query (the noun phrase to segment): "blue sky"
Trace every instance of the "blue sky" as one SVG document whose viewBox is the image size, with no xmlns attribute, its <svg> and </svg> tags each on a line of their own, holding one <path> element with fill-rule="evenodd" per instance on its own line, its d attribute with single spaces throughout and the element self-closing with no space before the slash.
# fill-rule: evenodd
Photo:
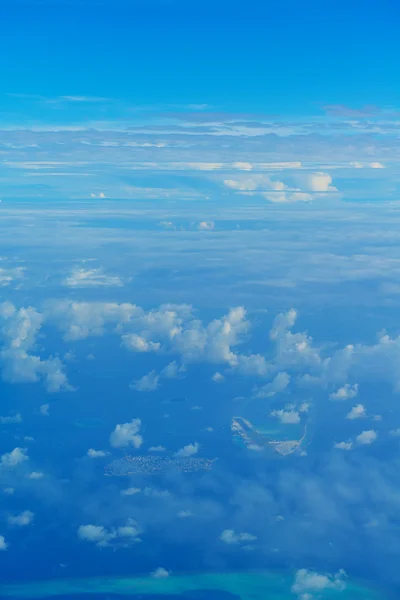
<svg viewBox="0 0 400 600">
<path fill-rule="evenodd" d="M 29 587 L 32 581 L 114 576 L 173 577 L 178 574 L 266 570 L 283 572 L 284 600 L 353 599 L 354 586 L 365 585 L 372 600 L 398 597 L 399 534 L 400 340 L 399 160 L 400 103 L 397 76 L 398 6 L 393 2 L 251 2 L 111 1 L 4 0 L 0 46 L 0 124 L 0 585 L 15 582 Z M 108 464 L 128 455 L 141 464 L 175 464 L 179 457 L 212 462 L 212 469 L 186 473 L 167 468 L 159 475 L 141 472 L 126 477 L 106 476 Z M 238 427 L 245 419 L 256 428 L 249 442 Z"/>
<path fill-rule="evenodd" d="M 395 106 L 399 104 L 399 89 L 392 76 L 396 70 L 398 45 L 396 40 L 398 8 L 393 0 L 353 2 L 308 0 L 304 3 L 291 0 L 264 2 L 184 2 L 177 0 L 150 0 L 146 2 L 130 0 L 71 2 L 56 0 L 6 2 L 4 6 L 1 51 L 8 59 L 2 64 L 1 93 L 37 94 L 50 97 L 66 95 L 110 97 L 136 105 L 155 106 L 195 104 L 209 104 L 219 109 L 236 112 L 258 112 L 285 115 L 321 114 L 321 106 L 328 104 Z M 13 100 L 1 98 L 7 108 L 12 109 Z"/>
</svg>

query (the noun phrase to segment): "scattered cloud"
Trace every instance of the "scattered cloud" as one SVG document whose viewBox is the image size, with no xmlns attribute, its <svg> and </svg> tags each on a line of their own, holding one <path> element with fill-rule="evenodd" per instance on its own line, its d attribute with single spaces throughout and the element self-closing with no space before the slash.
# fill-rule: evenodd
<svg viewBox="0 0 400 600">
<path fill-rule="evenodd" d="M 256 389 L 254 394 L 258 397 L 272 397 L 279 393 L 284 391 L 288 386 L 290 382 L 290 376 L 285 372 L 279 372 L 270 383 Z"/>
<path fill-rule="evenodd" d="M 335 575 L 327 574 L 322 574 L 306 569 L 301 569 L 296 572 L 295 579 L 291 589 L 294 594 L 299 594 L 300 598 L 304 598 L 303 594 L 324 592 L 326 590 L 332 590 L 343 591 L 346 587 L 345 579 L 347 576 L 344 570 L 339 570 Z"/>
<path fill-rule="evenodd" d="M 141 427 L 141 419 L 132 419 L 132 421 L 124 424 L 118 424 L 113 431 L 110 436 L 110 443 L 112 447 L 119 448 L 123 447 L 132 446 L 135 448 L 139 448 L 143 442 L 143 437 L 139 434 Z"/>
<path fill-rule="evenodd" d="M 347 442 L 343 441 L 334 444 L 334 448 L 335 448 L 348 451 L 349 449 L 350 451 L 353 447 L 353 443 L 350 441 Z"/>
<path fill-rule="evenodd" d="M 40 406 L 39 411 L 42 416 L 49 416 L 49 411 L 50 405 L 48 404 L 44 404 Z"/>
<path fill-rule="evenodd" d="M 346 400 L 351 399 L 357 396 L 358 392 L 358 384 L 354 384 L 353 386 L 347 383 L 338 389 L 329 396 L 331 400 Z"/>
<path fill-rule="evenodd" d="M 352 407 L 352 408 L 346 416 L 346 419 L 352 420 L 361 418 L 366 417 L 366 411 L 365 407 L 361 404 L 358 404 Z"/>
<path fill-rule="evenodd" d="M 225 380 L 225 379 L 224 375 L 219 372 L 217 372 L 213 374 L 212 379 L 215 383 L 219 383 Z"/>
<path fill-rule="evenodd" d="M 117 276 L 113 276 L 104 274 L 101 269 L 91 269 L 77 268 L 63 282 L 65 286 L 72 287 L 119 287 L 123 286 L 122 280 Z"/>
<path fill-rule="evenodd" d="M 215 223 L 211 221 L 201 221 L 198 225 L 198 229 L 201 230 L 206 231 L 210 231 L 214 229 L 215 227 Z"/>
<path fill-rule="evenodd" d="M 21 513 L 17 515 L 9 516 L 8 519 L 8 524 L 16 526 L 20 526 L 20 527 L 29 525 L 33 520 L 35 515 L 34 514 L 34 513 L 29 510 L 26 510 Z"/>
<path fill-rule="evenodd" d="M 221 534 L 219 539 L 223 542 L 229 545 L 234 545 L 239 544 L 245 542 L 250 542 L 254 541 L 258 538 L 252 534 L 246 533 L 237 533 L 232 529 L 225 529 Z"/>
<path fill-rule="evenodd" d="M 27 478 L 33 480 L 37 480 L 41 479 L 45 476 L 43 472 L 40 472 L 34 471 L 27 475 Z"/>
<path fill-rule="evenodd" d="M 376 441 L 377 437 L 377 435 L 376 431 L 372 430 L 366 430 L 359 434 L 356 438 L 357 443 L 361 445 L 369 445 Z"/>
<path fill-rule="evenodd" d="M 274 417 L 278 418 L 282 424 L 297 424 L 301 422 L 300 414 L 297 410 L 291 409 L 287 410 L 281 409 L 279 410 L 273 410 L 270 414 Z"/>
<path fill-rule="evenodd" d="M 149 452 L 165 452 L 166 450 L 166 448 L 164 446 L 160 445 L 156 446 L 150 446 L 148 449 Z"/>
<path fill-rule="evenodd" d="M 175 457 L 180 458 L 184 458 L 192 456 L 198 453 L 198 452 L 200 448 L 200 444 L 196 442 L 187 445 L 182 448 L 175 453 Z"/>
<path fill-rule="evenodd" d="M 11 452 L 3 454 L 0 458 L 0 467 L 7 469 L 12 469 L 16 467 L 29 459 L 26 448 L 15 447 Z"/>
<path fill-rule="evenodd" d="M 109 453 L 105 451 L 101 450 L 96 450 L 92 448 L 90 448 L 87 452 L 87 456 L 88 456 L 91 458 L 101 458 L 107 456 Z"/>
<path fill-rule="evenodd" d="M 131 389 L 140 392 L 149 392 L 154 391 L 158 389 L 159 385 L 160 376 L 154 370 L 130 384 Z"/>
<path fill-rule="evenodd" d="M 140 531 L 135 521 L 129 519 L 125 525 L 115 528 L 107 529 L 103 526 L 90 524 L 86 525 L 81 525 L 78 529 L 78 537 L 82 540 L 92 543 L 100 547 L 105 547 L 115 545 L 129 546 L 131 543 L 141 541 L 140 535 Z"/>
<path fill-rule="evenodd" d="M 7 550 L 8 546 L 8 544 L 7 544 L 4 536 L 2 535 L 0 535 L 0 551 L 4 551 Z"/>
<path fill-rule="evenodd" d="M 0 416 L 0 424 L 12 424 L 21 423 L 22 421 L 22 417 L 20 413 L 18 413 L 12 416 Z"/>
<path fill-rule="evenodd" d="M 164 579 L 168 577 L 169 577 L 170 574 L 169 571 L 162 567 L 159 567 L 149 574 L 151 575 L 150 576 L 155 579 Z"/>
</svg>

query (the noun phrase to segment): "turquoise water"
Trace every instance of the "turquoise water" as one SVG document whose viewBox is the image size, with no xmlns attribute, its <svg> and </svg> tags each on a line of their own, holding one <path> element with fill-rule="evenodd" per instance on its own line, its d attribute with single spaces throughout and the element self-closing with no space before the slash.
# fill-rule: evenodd
<svg viewBox="0 0 400 600">
<path fill-rule="evenodd" d="M 0 596 L 12 598 L 46 598 L 59 596 L 100 595 L 147 596 L 196 598 L 201 599 L 221 598 L 224 592 L 226 597 L 234 597 L 243 600 L 293 600 L 296 596 L 291 591 L 293 580 L 293 573 L 262 572 L 237 573 L 209 573 L 171 576 L 163 579 L 157 579 L 150 577 L 142 577 L 58 579 L 22 584 L 0 586 Z M 324 590 L 322 598 L 328 600 L 340 597 L 340 600 L 389 600 L 387 595 L 360 583 L 356 583 L 349 580 L 345 590 L 339 592 L 335 590 Z"/>
</svg>

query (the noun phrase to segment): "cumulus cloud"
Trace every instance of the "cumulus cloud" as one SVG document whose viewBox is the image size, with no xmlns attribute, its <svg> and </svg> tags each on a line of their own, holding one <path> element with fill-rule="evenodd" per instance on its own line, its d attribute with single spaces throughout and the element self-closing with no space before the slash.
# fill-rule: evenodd
<svg viewBox="0 0 400 600">
<path fill-rule="evenodd" d="M 121 336 L 123 346 L 129 350 L 135 352 L 157 352 L 161 348 L 161 344 L 157 342 L 148 341 L 143 337 L 137 334 L 130 333 L 132 334 L 126 334 Z"/>
<path fill-rule="evenodd" d="M 346 587 L 346 581 L 345 583 L 346 574 L 344 570 L 339 570 L 335 575 L 327 574 L 322 574 L 306 569 L 301 569 L 296 572 L 294 582 L 291 589 L 293 593 L 297 594 L 318 593 L 327 590 L 332 590 L 343 591 Z"/>
<path fill-rule="evenodd" d="M 336 187 L 332 185 L 332 177 L 328 174 L 320 172 L 309 174 L 297 178 L 303 183 L 303 189 L 296 187 L 291 187 L 281 181 L 272 179 L 268 175 L 260 174 L 253 174 L 250 176 L 242 177 L 235 179 L 227 179 L 223 182 L 226 187 L 235 191 L 240 194 L 248 195 L 259 194 L 269 201 L 276 203 L 299 202 L 308 202 L 314 199 L 316 194 L 321 196 L 329 193 L 338 191 Z"/>
<path fill-rule="evenodd" d="M 44 404 L 40 406 L 39 411 L 42 416 L 49 416 L 49 404 Z"/>
<path fill-rule="evenodd" d="M 49 392 L 55 392 L 65 389 L 71 389 L 65 376 L 62 363 L 58 357 L 50 357 L 43 360 L 38 356 L 30 353 L 36 343 L 36 338 L 43 324 L 43 316 L 32 308 L 22 308 L 18 310 L 10 303 L 2 303 L 0 307 L 0 321 L 3 325 L 0 330 L 0 334 L 3 340 L 3 347 L 0 354 L 4 367 L 2 375 L 5 381 L 14 382 L 36 382 L 42 376 Z"/>
<path fill-rule="evenodd" d="M 119 287 L 123 286 L 123 283 L 119 277 L 104 274 L 101 269 L 91 269 L 77 268 L 62 282 L 65 286 L 78 288 L 79 287 Z"/>
<path fill-rule="evenodd" d="M 4 551 L 7 550 L 8 546 L 8 544 L 7 544 L 4 536 L 2 535 L 0 535 L 0 551 Z"/>
<path fill-rule="evenodd" d="M 163 579 L 169 577 L 170 574 L 169 571 L 162 567 L 159 567 L 149 574 L 151 575 L 150 576 L 155 579 Z"/>
<path fill-rule="evenodd" d="M 336 192 L 338 191 L 336 187 L 331 185 L 332 183 L 332 177 L 328 174 L 320 172 L 316 172 L 318 173 L 313 173 L 306 176 L 307 187 L 310 191 L 323 193 L 330 192 Z"/>
<path fill-rule="evenodd" d="M 41 472 L 34 471 L 27 475 L 28 480 L 29 479 L 34 480 L 38 480 L 43 478 L 45 473 Z"/>
<path fill-rule="evenodd" d="M 331 400 L 346 400 L 351 399 L 357 396 L 358 392 L 358 384 L 354 384 L 353 386 L 347 383 L 338 389 L 329 396 Z"/>
<path fill-rule="evenodd" d="M 35 515 L 34 514 L 34 513 L 29 510 L 26 510 L 21 513 L 17 515 L 11 516 L 8 517 L 8 522 L 10 525 L 19 526 L 26 526 L 30 524 L 33 520 Z"/>
<path fill-rule="evenodd" d="M 160 445 L 156 446 L 152 446 L 148 448 L 148 451 L 151 452 L 165 452 L 166 450 L 166 448 L 164 446 Z"/>
<path fill-rule="evenodd" d="M 260 387 L 255 390 L 256 396 L 261 397 L 272 397 L 279 393 L 284 391 L 288 386 L 290 382 L 290 376 L 285 372 L 279 372 L 275 377 L 272 382 Z"/>
<path fill-rule="evenodd" d="M 278 418 L 283 424 L 296 424 L 300 423 L 301 419 L 298 411 L 293 409 L 284 410 L 283 408 L 279 410 L 273 410 L 270 414 L 274 417 Z"/>
<path fill-rule="evenodd" d="M 201 221 L 198 225 L 198 229 L 201 230 L 210 231 L 214 229 L 215 227 L 215 223 L 211 221 Z"/>
<path fill-rule="evenodd" d="M 125 525 L 116 528 L 108 529 L 103 526 L 90 524 L 86 525 L 81 525 L 78 529 L 78 536 L 81 540 L 89 542 L 101 547 L 105 547 L 113 545 L 118 545 L 127 546 L 132 543 L 141 541 L 140 535 L 140 531 L 135 521 L 129 518 Z"/>
<path fill-rule="evenodd" d="M 361 404 L 356 404 L 358 405 L 353 406 L 351 410 L 347 413 L 346 418 L 347 419 L 352 420 L 361 418 L 366 417 L 366 411 L 365 407 Z"/>
<path fill-rule="evenodd" d="M 366 430 L 356 436 L 356 440 L 358 444 L 365 445 L 369 445 L 376 441 L 377 437 L 377 435 L 376 431 L 372 430 Z"/>
<path fill-rule="evenodd" d="M 3 454 L 0 458 L 0 467 L 7 469 L 12 469 L 16 467 L 29 459 L 26 448 L 15 447 L 11 452 Z"/>
<path fill-rule="evenodd" d="M 14 282 L 23 278 L 24 276 L 24 268 L 20 267 L 15 268 L 0 268 L 0 287 L 6 287 L 10 285 Z"/>
<path fill-rule="evenodd" d="M 229 545 L 235 545 L 240 543 L 247 542 L 256 541 L 257 537 L 251 534 L 247 533 L 237 533 L 232 529 L 225 529 L 221 534 L 219 539 L 223 542 Z"/>
<path fill-rule="evenodd" d="M 134 487 L 130 487 L 121 491 L 121 495 L 124 496 L 132 496 L 137 494 L 141 492 L 141 488 Z"/>
<path fill-rule="evenodd" d="M 131 389 L 140 392 L 148 392 L 158 390 L 160 377 L 154 370 L 130 384 Z"/>
<path fill-rule="evenodd" d="M 334 448 L 335 448 L 348 451 L 349 449 L 350 451 L 353 447 L 353 443 L 350 441 L 344 442 L 346 441 L 342 441 L 334 444 Z"/>
<path fill-rule="evenodd" d="M 172 361 L 161 371 L 160 376 L 169 379 L 176 379 L 182 377 L 186 372 L 188 368 L 184 365 L 178 365 L 177 361 Z"/>
<path fill-rule="evenodd" d="M 143 442 L 143 437 L 139 434 L 141 426 L 141 419 L 132 419 L 132 421 L 124 424 L 117 424 L 114 430 L 110 436 L 110 442 L 111 446 L 117 448 L 131 446 L 135 448 L 139 448 Z"/>
<path fill-rule="evenodd" d="M 0 416 L 0 424 L 12 424 L 21 423 L 22 421 L 22 417 L 20 413 L 18 413 L 12 416 Z"/>
<path fill-rule="evenodd" d="M 198 453 L 198 452 L 200 448 L 200 444 L 196 442 L 187 445 L 182 448 L 175 453 L 175 457 L 179 458 L 183 458 L 192 456 Z"/>
<path fill-rule="evenodd" d="M 232 165 L 233 168 L 240 170 L 249 171 L 253 169 L 253 165 L 251 163 L 247 162 L 242 162 L 238 161 L 240 162 L 234 162 Z"/>
<path fill-rule="evenodd" d="M 109 453 L 105 451 L 101 450 L 96 450 L 92 448 L 90 448 L 87 452 L 87 456 L 88 456 L 91 458 L 101 458 L 107 456 Z"/>
<path fill-rule="evenodd" d="M 213 374 L 212 379 L 215 383 L 219 383 L 225 380 L 225 379 L 224 375 L 218 372 L 217 372 Z"/>
</svg>

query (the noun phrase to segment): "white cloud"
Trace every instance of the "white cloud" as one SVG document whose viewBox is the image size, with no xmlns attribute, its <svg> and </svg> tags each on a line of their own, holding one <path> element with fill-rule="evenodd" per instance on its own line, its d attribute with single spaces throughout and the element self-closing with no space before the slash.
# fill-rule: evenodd
<svg viewBox="0 0 400 600">
<path fill-rule="evenodd" d="M 7 550 L 8 546 L 8 544 L 7 544 L 4 536 L 2 535 L 0 535 L 0 551 L 4 551 Z"/>
<path fill-rule="evenodd" d="M 279 410 L 275 410 L 271 412 L 271 416 L 277 417 L 283 424 L 296 424 L 300 423 L 301 419 L 298 411 L 292 409 L 286 410 L 283 409 Z"/>
<path fill-rule="evenodd" d="M 70 287 L 119 287 L 123 286 L 123 283 L 119 277 L 104 274 L 101 269 L 91 269 L 77 268 L 64 280 L 63 285 Z"/>
<path fill-rule="evenodd" d="M 373 443 L 377 439 L 377 435 L 376 431 L 372 430 L 366 430 L 359 434 L 356 438 L 357 443 L 361 444 L 362 445 L 368 445 Z"/>
<path fill-rule="evenodd" d="M 27 449 L 16 447 L 9 453 L 3 454 L 0 458 L 0 467 L 7 469 L 11 469 L 28 460 L 29 458 L 27 454 Z"/>
<path fill-rule="evenodd" d="M 115 533 L 110 532 L 102 526 L 98 526 L 90 524 L 86 525 L 81 525 L 78 529 L 78 537 L 83 540 L 94 543 L 100 547 L 108 545 L 111 540 L 115 538 Z"/>
<path fill-rule="evenodd" d="M 159 567 L 149 574 L 151 575 L 150 576 L 155 579 L 163 579 L 169 577 L 170 573 L 166 569 L 162 567 Z"/>
<path fill-rule="evenodd" d="M 357 396 L 358 392 L 358 384 L 354 384 L 352 387 L 350 384 L 346 383 L 344 386 L 340 387 L 337 391 L 330 394 L 330 400 L 344 400 L 351 399 Z"/>
<path fill-rule="evenodd" d="M 134 542 L 140 542 L 140 531 L 135 521 L 129 518 L 126 524 L 117 528 L 107 529 L 103 526 L 90 524 L 86 525 L 81 525 L 78 529 L 78 537 L 82 540 L 95 544 L 100 547 L 106 547 L 112 545 L 120 545 L 127 546 Z"/>
<path fill-rule="evenodd" d="M 400 428 L 397 429 L 393 430 L 392 430 L 389 432 L 391 436 L 398 437 L 400 437 Z"/>
<path fill-rule="evenodd" d="M 227 529 L 222 532 L 219 539 L 225 543 L 231 545 L 238 544 L 243 542 L 247 542 L 256 541 L 257 537 L 248 533 L 237 533 L 232 529 Z"/>
<path fill-rule="evenodd" d="M 131 445 L 135 448 L 139 448 L 143 442 L 143 438 L 139 433 L 141 426 L 141 419 L 133 419 L 132 421 L 124 424 L 118 424 L 113 431 L 110 436 L 110 442 L 111 446 L 118 448 L 119 447 L 126 447 Z"/>
<path fill-rule="evenodd" d="M 91 458 L 101 458 L 107 456 L 109 453 L 105 451 L 101 450 L 96 450 L 92 448 L 90 448 L 87 452 L 87 456 L 88 456 Z"/>
<path fill-rule="evenodd" d="M 182 448 L 175 453 L 175 457 L 180 458 L 189 457 L 194 455 L 197 454 L 200 448 L 200 444 L 196 442 L 187 445 Z"/>
<path fill-rule="evenodd" d="M 26 510 L 21 513 L 17 515 L 11 516 L 8 519 L 8 523 L 11 525 L 20 526 L 24 526 L 28 525 L 33 521 L 34 517 L 34 513 L 28 510 Z"/>
<path fill-rule="evenodd" d="M 178 512 L 177 515 L 180 518 L 189 518 L 193 516 L 193 513 L 189 510 L 182 510 Z"/>
<path fill-rule="evenodd" d="M 224 375 L 218 372 L 215 372 L 212 377 L 212 381 L 219 383 L 225 380 L 225 379 Z"/>
<path fill-rule="evenodd" d="M 24 270 L 21 266 L 16 268 L 10 268 L 6 269 L 4 268 L 0 268 L 0 287 L 6 287 L 13 283 L 14 281 L 22 279 L 24 276 Z"/>
<path fill-rule="evenodd" d="M 327 574 L 320 574 L 314 571 L 311 571 L 307 569 L 301 569 L 296 572 L 295 579 L 291 589 L 293 593 L 298 594 L 321 592 L 325 590 L 334 590 L 341 591 L 345 589 L 346 585 L 344 579 L 347 575 L 343 570 L 339 570 L 335 575 Z"/>
<path fill-rule="evenodd" d="M 365 407 L 361 404 L 358 404 L 352 407 L 352 408 L 346 416 L 346 419 L 352 420 L 361 418 L 366 417 L 366 411 Z"/>
<path fill-rule="evenodd" d="M 125 334 L 121 336 L 123 346 L 127 349 L 131 351 L 138 352 L 157 352 L 161 347 L 161 343 L 148 341 L 143 337 L 137 334 L 130 333 L 132 334 Z"/>
<path fill-rule="evenodd" d="M 27 475 L 27 477 L 32 480 L 38 480 L 43 478 L 44 477 L 44 473 L 43 472 L 39 472 L 34 471 Z"/>
<path fill-rule="evenodd" d="M 198 229 L 200 230 L 204 230 L 209 231 L 214 229 L 215 227 L 215 223 L 211 221 L 205 222 L 207 221 L 203 221 L 198 224 Z"/>
<path fill-rule="evenodd" d="M 211 171 L 220 169 L 223 167 L 223 163 L 215 163 L 197 162 L 193 162 L 191 163 L 187 163 L 188 167 L 195 170 L 207 171 Z"/>
<path fill-rule="evenodd" d="M 240 170 L 249 171 L 253 169 L 253 165 L 251 163 L 247 162 L 234 162 L 232 165 L 232 167 L 237 169 Z"/>
<path fill-rule="evenodd" d="M 224 185 L 240 194 L 247 195 L 259 194 L 269 201 L 276 203 L 299 202 L 310 201 L 314 199 L 313 195 L 298 188 L 294 188 L 287 185 L 281 181 L 271 179 L 268 175 L 257 174 L 245 178 L 235 179 L 227 179 L 223 181 Z M 315 192 L 326 192 L 338 191 L 334 187 L 329 185 L 332 181 L 331 176 L 321 173 L 316 173 L 301 178 L 305 182 L 308 189 Z"/>
<path fill-rule="evenodd" d="M 10 424 L 21 423 L 22 421 L 22 417 L 20 413 L 18 413 L 13 416 L 0 416 L 0 424 Z"/>
<path fill-rule="evenodd" d="M 290 382 L 290 376 L 285 372 L 280 372 L 274 377 L 273 381 L 263 386 L 256 389 L 256 395 L 259 397 L 273 397 L 278 393 L 282 392 L 286 389 Z"/>
<path fill-rule="evenodd" d="M 332 183 L 332 178 L 329 174 L 318 172 L 306 176 L 307 186 L 308 189 L 313 192 L 320 192 L 324 193 L 329 192 L 338 192 L 337 188 L 331 185 Z"/>
<path fill-rule="evenodd" d="M 44 404 L 40 406 L 39 411 L 42 416 L 49 416 L 49 404 Z"/>
<path fill-rule="evenodd" d="M 348 451 L 352 449 L 353 445 L 351 441 L 346 442 L 344 441 L 333 444 L 335 448 Z"/>
<path fill-rule="evenodd" d="M 155 391 L 159 386 L 159 381 L 160 377 L 154 370 L 146 375 L 130 384 L 131 389 L 141 392 L 146 392 Z"/>
<path fill-rule="evenodd" d="M 132 496 L 137 494 L 141 492 L 141 488 L 133 487 L 132 487 L 121 491 L 121 495 L 126 496 Z"/>
<path fill-rule="evenodd" d="M 3 348 L 0 353 L 4 365 L 3 374 L 4 380 L 12 382 L 37 382 L 40 376 L 44 378 L 47 388 L 49 392 L 56 392 L 62 389 L 70 389 L 65 375 L 63 371 L 63 365 L 58 357 L 50 358 L 43 360 L 38 356 L 28 353 L 36 344 L 36 337 L 42 327 L 43 316 L 32 308 L 22 308 L 18 310 L 10 303 L 2 303 L 0 307 L 0 323 L 3 322 L 3 326 L 0 330 L 0 334 L 3 339 Z"/>
<path fill-rule="evenodd" d="M 151 452 L 165 452 L 166 450 L 166 448 L 164 446 L 160 445 L 156 446 L 152 446 L 148 448 L 148 451 Z"/>
<path fill-rule="evenodd" d="M 178 365 L 177 361 L 173 361 L 170 363 L 161 371 L 160 376 L 163 377 L 170 379 L 176 379 L 182 377 L 183 374 L 186 373 L 187 369 L 188 368 L 184 365 Z"/>
</svg>

